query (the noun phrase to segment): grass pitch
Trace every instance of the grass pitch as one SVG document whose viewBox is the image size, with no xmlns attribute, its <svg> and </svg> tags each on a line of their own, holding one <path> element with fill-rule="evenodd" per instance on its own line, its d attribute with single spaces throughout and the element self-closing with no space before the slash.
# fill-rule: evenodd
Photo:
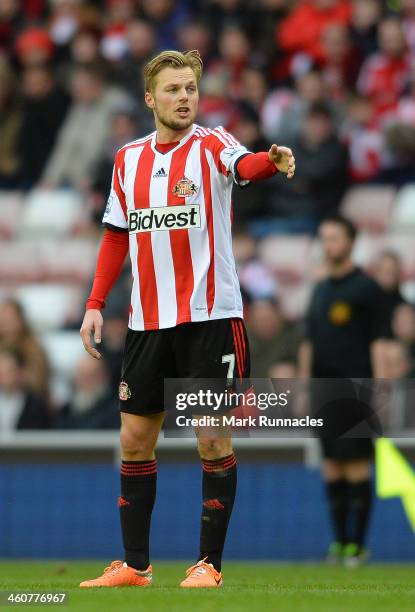
<svg viewBox="0 0 415 612">
<path fill-rule="evenodd" d="M 146 611 L 157 612 L 243 612 L 247 611 L 298 612 L 376 611 L 401 612 L 415 610 L 415 565 L 370 565 L 356 570 L 312 564 L 224 563 L 224 586 L 219 589 L 184 590 L 178 587 L 188 563 L 154 562 L 153 567 L 155 582 L 150 588 L 81 589 L 77 587 L 81 580 L 95 577 L 101 573 L 105 564 L 97 562 L 58 561 L 54 562 L 2 561 L 0 565 L 0 590 L 24 592 L 69 592 L 68 605 L 47 605 L 46 608 L 87 611 L 112 612 Z M 18 605 L 20 609 L 34 608 L 30 606 Z"/>
</svg>

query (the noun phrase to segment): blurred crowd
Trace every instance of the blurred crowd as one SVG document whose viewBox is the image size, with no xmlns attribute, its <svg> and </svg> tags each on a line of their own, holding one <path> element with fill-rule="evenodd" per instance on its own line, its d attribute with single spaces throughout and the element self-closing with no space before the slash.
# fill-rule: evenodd
<svg viewBox="0 0 415 612">
<path fill-rule="evenodd" d="M 253 377 L 296 377 L 297 351 L 301 336 L 301 322 L 287 321 L 279 303 L 277 280 L 258 256 L 257 243 L 269 235 L 314 234 L 320 219 L 337 211 L 343 194 L 352 185 L 368 182 L 400 186 L 415 181 L 415 0 L 0 0 L 0 190 L 74 189 L 83 194 L 92 230 L 98 231 L 110 184 L 114 154 L 120 146 L 153 130 L 153 117 L 143 103 L 142 67 L 157 51 L 170 48 L 199 50 L 205 63 L 198 122 L 208 127 L 224 126 L 252 151 L 266 150 L 273 141 L 294 148 L 297 162 L 296 176 L 292 182 L 274 178 L 234 192 L 235 228 L 235 253 L 245 301 L 252 351 Z M 19 303 L 9 298 L 0 304 L 0 430 L 30 428 L 117 428 L 119 423 L 116 395 L 129 300 L 128 269 L 119 281 L 106 311 L 102 362 L 81 358 L 74 371 L 69 401 L 59 407 L 50 392 L 51 366 Z M 410 377 L 415 357 L 415 310 L 400 294 L 401 262 L 393 251 L 380 254 L 372 272 L 389 296 L 392 341 L 391 378 Z"/>
<path fill-rule="evenodd" d="M 210 128 L 222 124 L 253 151 L 263 149 L 271 142 L 282 142 L 295 148 L 298 163 L 297 180 L 275 187 L 277 178 L 236 196 L 239 223 L 250 223 L 250 230 L 259 237 L 270 231 L 312 231 L 320 217 L 334 211 L 345 188 L 352 182 L 372 181 L 402 184 L 415 179 L 415 0 L 3 0 L 0 4 L 0 188 L 73 187 L 86 193 L 92 213 L 98 221 L 107 193 L 114 153 L 121 144 L 153 130 L 152 115 L 144 105 L 141 71 L 148 58 L 165 48 L 200 49 L 205 65 L 199 121 Z"/>
</svg>

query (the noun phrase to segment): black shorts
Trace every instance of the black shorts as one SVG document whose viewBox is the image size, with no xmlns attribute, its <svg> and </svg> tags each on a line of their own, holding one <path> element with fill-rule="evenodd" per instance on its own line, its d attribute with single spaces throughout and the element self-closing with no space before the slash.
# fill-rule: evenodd
<svg viewBox="0 0 415 612">
<path fill-rule="evenodd" d="M 314 379 L 311 384 L 312 413 L 314 417 L 323 419 L 323 428 L 314 429 L 319 438 L 324 458 L 342 462 L 358 460 L 372 460 L 374 451 L 373 438 L 381 434 L 381 424 L 372 406 L 372 392 L 370 386 L 365 386 L 347 378 L 341 379 Z"/>
<path fill-rule="evenodd" d="M 140 331 L 128 330 L 126 339 L 119 393 L 121 411 L 138 415 L 155 414 L 165 410 L 164 379 L 213 379 L 223 382 L 223 390 L 236 388 L 239 380 L 247 390 L 250 373 L 250 358 L 247 334 L 242 319 L 234 319 L 221 319 L 181 324 L 176 327 L 158 330 Z"/>
<path fill-rule="evenodd" d="M 361 460 L 372 460 L 374 455 L 374 445 L 372 439 L 368 438 L 337 438 L 339 439 L 322 438 L 320 441 L 323 457 L 327 459 L 331 459 L 335 461 L 342 462 Z"/>
</svg>

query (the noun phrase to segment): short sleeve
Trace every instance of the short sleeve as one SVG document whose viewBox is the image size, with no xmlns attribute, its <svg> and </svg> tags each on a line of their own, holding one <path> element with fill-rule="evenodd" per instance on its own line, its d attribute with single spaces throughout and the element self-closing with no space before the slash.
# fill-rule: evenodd
<svg viewBox="0 0 415 612">
<path fill-rule="evenodd" d="M 125 195 L 122 182 L 122 178 L 119 158 L 117 155 L 115 162 L 112 176 L 111 187 L 105 210 L 102 221 L 104 225 L 124 230 L 128 230 L 127 213 Z"/>
<path fill-rule="evenodd" d="M 211 135 L 213 139 L 213 155 L 217 166 L 221 172 L 227 176 L 231 174 L 236 184 L 243 186 L 248 185 L 250 181 L 246 180 L 241 180 L 238 175 L 236 166 L 238 161 L 243 157 L 251 153 L 251 152 L 221 126 L 220 126 L 211 131 Z"/>
</svg>

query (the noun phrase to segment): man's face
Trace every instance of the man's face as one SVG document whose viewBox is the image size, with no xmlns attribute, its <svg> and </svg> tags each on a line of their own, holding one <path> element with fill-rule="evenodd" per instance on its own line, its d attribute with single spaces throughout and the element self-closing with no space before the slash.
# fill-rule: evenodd
<svg viewBox="0 0 415 612">
<path fill-rule="evenodd" d="M 311 115 L 304 121 L 303 131 L 306 141 L 312 146 L 319 146 L 329 140 L 333 132 L 333 125 L 331 119 L 323 115 L 319 115 Z"/>
<path fill-rule="evenodd" d="M 379 25 L 379 45 L 382 51 L 391 58 L 398 58 L 405 52 L 405 40 L 400 26 L 398 22 L 393 20 L 387 20 Z"/>
<path fill-rule="evenodd" d="M 173 130 L 182 131 L 191 126 L 197 115 L 199 96 L 196 77 L 192 69 L 187 67 L 178 69 L 167 67 L 160 71 L 156 77 L 153 92 L 146 92 L 145 97 L 146 102 L 149 107 L 154 110 L 156 117 L 161 124 Z"/>
<path fill-rule="evenodd" d="M 380 257 L 375 268 L 374 273 L 375 279 L 382 288 L 387 291 L 395 290 L 399 287 L 401 275 L 401 271 L 399 263 L 395 258 L 385 255 Z"/>
<path fill-rule="evenodd" d="M 317 8 L 321 10 L 325 10 L 330 9 L 334 7 L 336 3 L 336 0 L 314 0 L 314 4 Z"/>
<path fill-rule="evenodd" d="M 341 225 L 336 223 L 326 222 L 321 225 L 319 231 L 319 235 L 324 255 L 329 264 L 340 264 L 350 258 L 353 246 L 353 242 L 345 230 Z"/>
<path fill-rule="evenodd" d="M 100 96 L 102 92 L 102 84 L 100 80 L 93 77 L 88 72 L 81 70 L 77 70 L 73 76 L 71 86 L 71 93 L 75 101 L 84 104 L 89 104 L 95 102 Z"/>
</svg>

